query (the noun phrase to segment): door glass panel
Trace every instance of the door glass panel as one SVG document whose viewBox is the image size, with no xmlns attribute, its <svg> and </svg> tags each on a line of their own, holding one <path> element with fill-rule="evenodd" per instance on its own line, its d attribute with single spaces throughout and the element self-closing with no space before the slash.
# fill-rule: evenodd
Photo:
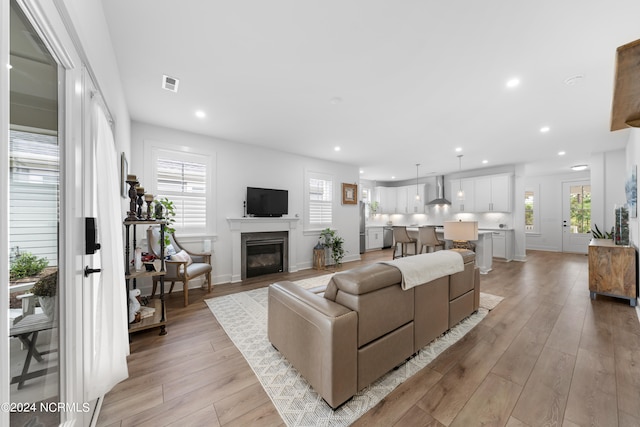
<svg viewBox="0 0 640 427">
<path fill-rule="evenodd" d="M 571 185 L 570 190 L 570 232 L 581 234 L 588 233 L 591 229 L 591 190 L 590 185 Z"/>
<path fill-rule="evenodd" d="M 58 296 L 58 283 L 59 167 L 57 64 L 17 4 L 12 0 L 10 19 L 10 132 L 9 139 L 10 161 L 9 216 L 10 274 L 9 292 L 10 304 L 10 344 L 11 400 L 17 410 L 10 415 L 11 426 L 57 426 L 61 420 L 56 406 L 59 401 L 58 351 L 59 347 Z"/>
</svg>

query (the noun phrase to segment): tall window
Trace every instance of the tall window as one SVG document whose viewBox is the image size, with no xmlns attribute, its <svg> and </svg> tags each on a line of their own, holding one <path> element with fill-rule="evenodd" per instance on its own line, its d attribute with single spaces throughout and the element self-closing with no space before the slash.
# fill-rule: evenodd
<svg viewBox="0 0 640 427">
<path fill-rule="evenodd" d="M 540 193 L 539 186 L 534 186 L 525 188 L 524 198 L 525 210 L 524 214 L 525 216 L 525 233 L 540 233 L 540 216 L 539 212 L 540 206 L 539 199 L 540 201 Z"/>
<path fill-rule="evenodd" d="M 570 207 L 571 233 L 588 233 L 591 229 L 591 190 L 590 185 L 572 185 L 570 188 Z"/>
<path fill-rule="evenodd" d="M 306 223 L 309 228 L 323 228 L 331 226 L 332 222 L 333 190 L 333 180 L 330 175 L 308 172 L 306 183 L 307 208 Z"/>
<path fill-rule="evenodd" d="M 534 192 L 530 190 L 525 192 L 525 231 L 534 231 L 535 227 L 534 218 L 535 220 L 534 209 L 535 204 L 534 199 Z"/>
<path fill-rule="evenodd" d="M 156 187 L 156 199 L 167 198 L 174 203 L 176 213 L 174 226 L 178 231 L 187 232 L 204 232 L 207 228 L 207 198 L 208 190 L 207 186 L 208 180 L 208 164 L 207 157 L 166 150 L 156 149 L 154 157 L 155 175 L 154 180 Z"/>
</svg>

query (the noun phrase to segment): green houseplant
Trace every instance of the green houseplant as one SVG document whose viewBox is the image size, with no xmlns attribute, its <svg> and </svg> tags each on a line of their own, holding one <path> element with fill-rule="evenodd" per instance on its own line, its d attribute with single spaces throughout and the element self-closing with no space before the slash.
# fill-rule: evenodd
<svg viewBox="0 0 640 427">
<path fill-rule="evenodd" d="M 324 239 L 324 246 L 330 249 L 331 255 L 336 267 L 341 267 L 340 266 L 345 255 L 344 244 L 344 239 L 338 235 L 336 230 L 329 229 L 328 227 L 320 232 L 320 236 Z"/>
<path fill-rule="evenodd" d="M 16 280 L 32 276 L 36 276 L 42 272 L 48 265 L 48 260 L 45 258 L 39 258 L 29 252 L 23 252 L 14 259 L 10 266 L 10 280 Z"/>
<path fill-rule="evenodd" d="M 611 228 L 611 232 L 601 232 L 596 224 L 593 225 L 595 229 L 591 230 L 591 233 L 594 239 L 613 239 L 614 233 L 614 227 Z"/>
<path fill-rule="evenodd" d="M 175 221 L 176 212 L 174 203 L 166 197 L 163 197 L 162 199 L 154 201 L 154 215 L 155 219 L 164 219 L 166 222 L 164 240 L 165 247 L 172 243 L 171 242 L 169 235 L 174 233 L 175 229 L 173 225 Z M 157 210 L 156 205 L 162 206 L 162 210 Z M 158 217 L 158 211 L 163 212 L 161 217 Z"/>
<path fill-rule="evenodd" d="M 53 318 L 55 314 L 56 301 L 55 297 L 57 293 L 58 276 L 58 272 L 56 271 L 46 275 L 36 282 L 35 286 L 31 289 L 31 293 L 38 298 L 39 303 L 45 315 L 50 318 Z"/>
</svg>

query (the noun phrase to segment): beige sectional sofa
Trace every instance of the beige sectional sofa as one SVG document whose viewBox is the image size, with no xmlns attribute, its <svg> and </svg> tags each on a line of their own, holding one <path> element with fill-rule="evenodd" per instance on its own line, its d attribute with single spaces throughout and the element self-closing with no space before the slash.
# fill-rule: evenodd
<svg viewBox="0 0 640 427">
<path fill-rule="evenodd" d="M 378 263 L 336 273 L 324 290 L 306 290 L 291 282 L 278 282 L 270 285 L 268 300 L 268 336 L 270 341 L 299 372 L 331 407 L 336 408 L 351 398 L 354 394 L 409 358 L 434 339 L 477 310 L 479 303 L 479 269 L 475 267 L 475 253 L 465 250 L 456 250 L 463 259 L 463 270 L 406 290 L 401 287 L 402 273 L 395 266 Z"/>
</svg>

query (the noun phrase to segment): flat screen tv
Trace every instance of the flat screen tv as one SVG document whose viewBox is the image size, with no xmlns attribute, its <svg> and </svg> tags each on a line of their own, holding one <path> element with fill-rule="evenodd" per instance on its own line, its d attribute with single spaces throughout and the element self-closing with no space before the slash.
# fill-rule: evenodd
<svg viewBox="0 0 640 427">
<path fill-rule="evenodd" d="M 258 217 L 280 217 L 288 214 L 288 191 L 286 190 L 271 189 L 251 187 L 247 187 L 246 206 L 247 214 Z"/>
</svg>

